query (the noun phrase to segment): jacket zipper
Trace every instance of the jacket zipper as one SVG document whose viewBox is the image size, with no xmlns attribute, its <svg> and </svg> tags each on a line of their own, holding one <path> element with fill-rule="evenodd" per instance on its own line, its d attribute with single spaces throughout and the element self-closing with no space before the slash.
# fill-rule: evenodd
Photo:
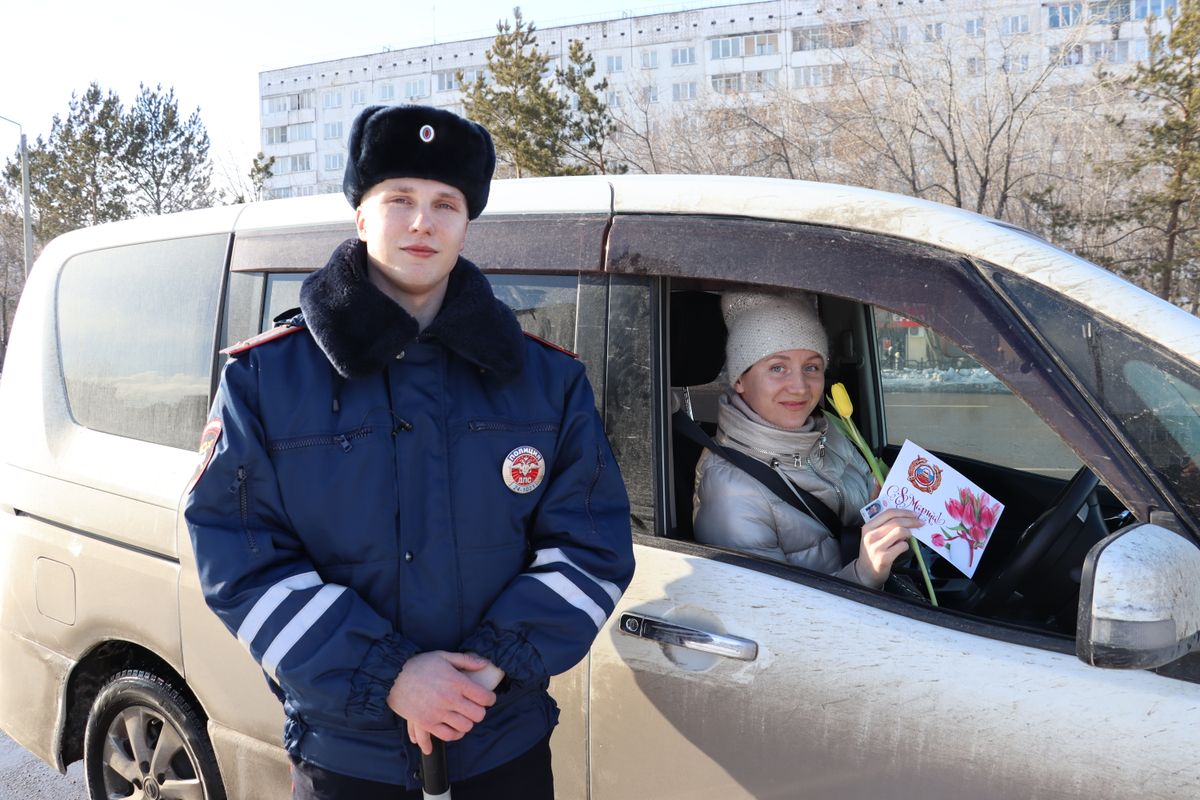
<svg viewBox="0 0 1200 800">
<path fill-rule="evenodd" d="M 558 423 L 512 423 L 500 421 L 482 420 L 484 421 L 474 420 L 468 422 L 468 429 L 473 432 L 499 431 L 512 432 L 556 432 L 560 429 Z"/>
<path fill-rule="evenodd" d="M 316 446 L 339 445 L 344 452 L 350 452 L 353 448 L 352 441 L 371 435 L 373 428 L 369 426 L 343 434 L 317 435 L 270 442 L 269 449 L 273 452 L 277 452 Z"/>
<path fill-rule="evenodd" d="M 234 482 L 230 486 L 228 490 L 232 493 L 236 492 L 238 496 L 240 522 L 249 547 L 252 552 L 257 553 L 259 548 L 253 535 L 250 530 L 248 522 L 248 494 L 246 469 L 243 465 L 239 465 Z"/>
</svg>

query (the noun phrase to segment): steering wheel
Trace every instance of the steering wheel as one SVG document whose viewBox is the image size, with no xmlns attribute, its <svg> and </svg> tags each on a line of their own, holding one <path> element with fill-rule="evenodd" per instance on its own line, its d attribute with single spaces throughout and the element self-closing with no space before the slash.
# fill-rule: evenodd
<svg viewBox="0 0 1200 800">
<path fill-rule="evenodd" d="M 963 610 L 985 616 L 993 612 L 1009 598 L 1025 581 L 1054 544 L 1067 537 L 1074 538 L 1090 517 L 1100 518 L 1091 508 L 1096 506 L 1095 491 L 1099 483 L 1097 476 L 1086 466 L 1081 466 L 1068 482 L 1050 507 L 1037 518 L 1021 535 L 1014 546 L 1007 563 L 996 575 L 974 595 Z"/>
</svg>

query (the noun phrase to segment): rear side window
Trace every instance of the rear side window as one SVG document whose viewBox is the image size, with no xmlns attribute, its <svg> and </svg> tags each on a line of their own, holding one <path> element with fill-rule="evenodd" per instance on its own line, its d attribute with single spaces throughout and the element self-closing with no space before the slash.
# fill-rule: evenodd
<svg viewBox="0 0 1200 800">
<path fill-rule="evenodd" d="M 67 261 L 60 275 L 57 297 L 58 336 L 66 391 L 72 415 L 78 424 L 94 430 L 184 449 L 196 448 L 207 411 L 219 293 L 228 237 L 218 235 L 140 244 L 81 254 Z"/>
</svg>

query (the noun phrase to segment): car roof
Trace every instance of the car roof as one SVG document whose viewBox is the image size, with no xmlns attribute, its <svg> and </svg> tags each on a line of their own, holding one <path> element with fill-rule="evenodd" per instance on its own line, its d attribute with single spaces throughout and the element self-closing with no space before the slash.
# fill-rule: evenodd
<svg viewBox="0 0 1200 800">
<path fill-rule="evenodd" d="M 979 261 L 1038 283 L 1134 330 L 1194 364 L 1200 365 L 1200 319 L 1107 271 L 1012 225 L 944 204 L 864 188 L 774 178 L 680 175 L 603 175 L 493 181 L 486 216 L 508 216 L 555 214 L 676 214 L 745 217 L 850 229 L 929 245 Z M 219 232 L 278 230 L 307 225 L 353 223 L 353 212 L 341 194 L 324 194 L 126 221 L 72 232 L 52 242 L 42 257 L 53 256 L 61 247 L 86 251 L 123 243 Z"/>
</svg>

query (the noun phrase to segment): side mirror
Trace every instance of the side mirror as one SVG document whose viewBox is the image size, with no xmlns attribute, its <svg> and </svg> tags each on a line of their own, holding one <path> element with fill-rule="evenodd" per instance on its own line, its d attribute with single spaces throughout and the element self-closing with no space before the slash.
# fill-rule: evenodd
<svg viewBox="0 0 1200 800">
<path fill-rule="evenodd" d="M 1200 549 L 1185 537 L 1153 524 L 1139 524 L 1117 532 L 1097 543 L 1086 556 L 1082 574 L 1076 644 L 1077 656 L 1086 663 L 1103 668 L 1148 669 L 1168 664 L 1200 646 Z"/>
</svg>

